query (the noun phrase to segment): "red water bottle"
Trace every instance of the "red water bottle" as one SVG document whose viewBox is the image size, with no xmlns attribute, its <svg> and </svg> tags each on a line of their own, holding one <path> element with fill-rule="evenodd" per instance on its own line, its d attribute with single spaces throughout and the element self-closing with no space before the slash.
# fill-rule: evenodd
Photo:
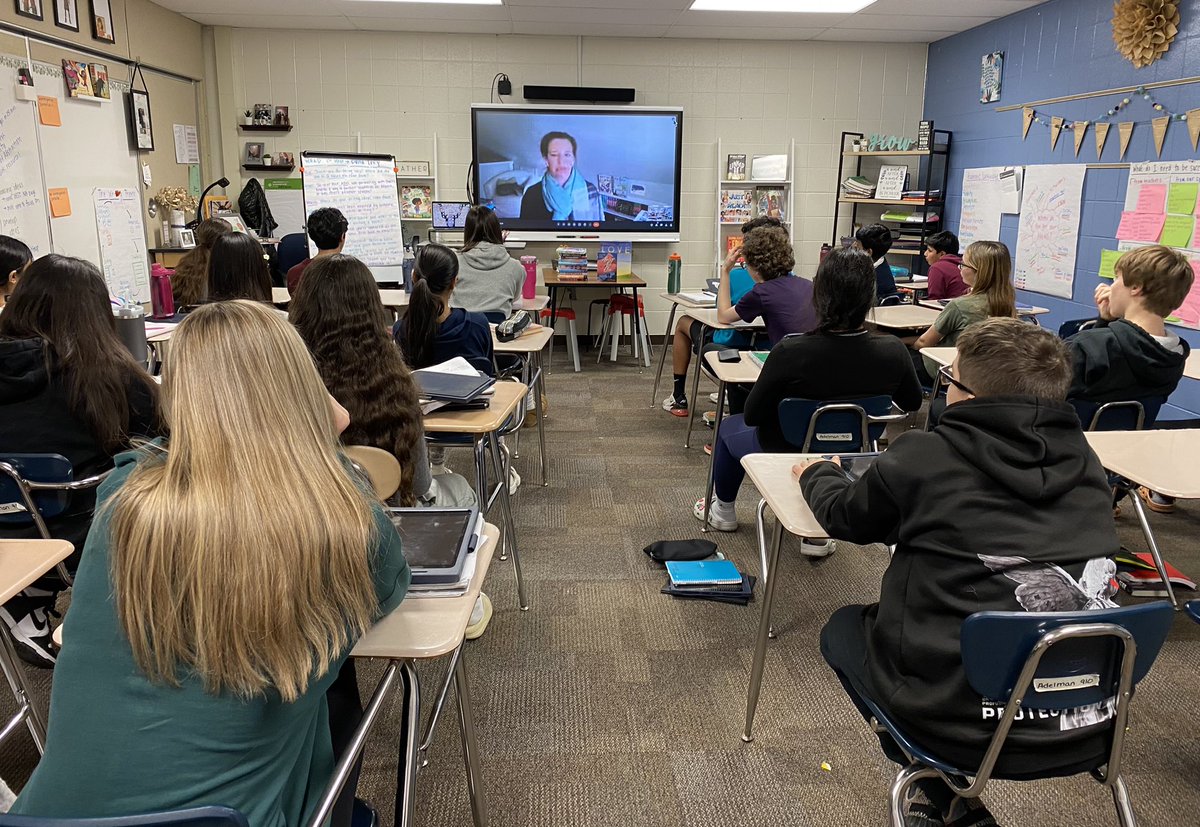
<svg viewBox="0 0 1200 827">
<path fill-rule="evenodd" d="M 168 319 L 175 315 L 173 293 L 170 276 L 172 271 L 166 269 L 156 265 L 152 270 L 151 277 L 151 302 L 152 310 L 151 319 Z"/>
</svg>

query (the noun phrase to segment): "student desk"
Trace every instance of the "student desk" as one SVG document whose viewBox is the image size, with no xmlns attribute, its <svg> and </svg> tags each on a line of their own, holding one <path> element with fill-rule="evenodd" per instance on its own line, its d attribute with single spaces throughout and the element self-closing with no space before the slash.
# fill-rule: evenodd
<svg viewBox="0 0 1200 827">
<path fill-rule="evenodd" d="M 653 386 L 651 408 L 657 407 L 659 403 L 657 396 L 667 350 L 673 338 L 675 319 L 678 308 L 682 306 L 686 310 L 709 309 L 715 307 L 715 300 L 711 302 L 698 303 L 684 297 L 680 294 L 674 294 L 663 292 L 660 297 L 670 302 L 671 306 L 661 352 Z"/>
<path fill-rule="evenodd" d="M 936 310 L 919 304 L 902 304 L 883 307 L 873 307 L 868 313 L 866 321 L 878 328 L 884 328 L 898 330 L 924 330 L 934 323 L 940 312 L 940 308 Z"/>
<path fill-rule="evenodd" d="M 697 307 L 689 309 L 689 315 L 701 324 L 700 339 L 702 351 L 705 336 L 709 329 L 716 330 L 732 329 L 745 330 L 761 330 L 765 328 L 760 318 L 749 322 L 738 321 L 732 324 L 723 323 L 718 320 L 718 310 L 714 307 Z M 694 423 L 698 406 L 698 393 L 701 370 L 701 360 L 697 358 L 693 360 L 695 366 L 692 383 L 688 424 L 684 447 L 690 448 L 690 436 L 694 427 Z"/>
<path fill-rule="evenodd" d="M 1027 305 L 1017 304 L 1017 316 L 1020 318 L 1026 318 L 1036 321 L 1037 316 L 1048 314 L 1050 312 L 1048 308 L 1034 305 Z M 944 309 L 945 305 L 944 300 L 922 300 L 916 303 L 921 306 L 927 307 L 938 310 Z"/>
<path fill-rule="evenodd" d="M 956 357 L 957 351 L 956 347 L 950 346 L 942 346 L 940 347 L 931 347 L 925 348 L 920 351 L 921 355 L 927 356 L 932 360 L 943 366 L 952 365 Z"/>
<path fill-rule="evenodd" d="M 1084 434 L 1105 469 L 1153 491 L 1180 499 L 1200 499 L 1200 465 L 1195 461 L 1200 455 L 1200 429 L 1176 430 L 1106 431 L 1089 431 Z M 1134 491 L 1130 498 L 1150 551 L 1171 602 L 1178 609 L 1178 602 L 1169 581 L 1140 497 Z"/>
<path fill-rule="evenodd" d="M 600 281 L 593 272 L 589 272 L 586 278 L 582 280 L 573 279 L 561 280 L 556 270 L 552 267 L 543 267 L 543 282 L 549 294 L 550 320 L 551 329 L 556 325 L 559 302 L 558 288 L 597 288 L 623 292 L 627 288 L 631 289 L 635 310 L 632 316 L 632 332 L 634 342 L 639 341 L 641 326 L 641 314 L 637 312 L 638 290 L 647 286 L 646 282 L 635 274 L 618 278 L 614 281 Z M 645 367 L 650 367 L 650 355 L 647 351 L 643 355 Z"/>
<path fill-rule="evenodd" d="M 381 300 L 385 307 L 392 309 L 405 308 L 409 302 L 409 294 L 402 289 L 380 289 Z M 535 314 L 546 307 L 549 302 L 549 296 L 539 295 L 531 299 L 519 299 L 513 303 L 513 310 L 527 310 Z M 278 304 L 287 304 L 292 298 L 285 287 L 272 287 L 272 302 Z"/>
<path fill-rule="evenodd" d="M 1200 380 L 1200 349 L 1195 349 L 1190 353 L 1186 362 L 1183 375 L 1188 378 L 1196 380 Z"/>
<path fill-rule="evenodd" d="M 0 540 L 0 603 L 6 602 L 36 581 L 72 553 L 74 546 L 65 540 L 33 540 Z M 23 665 L 18 658 L 10 635 L 0 633 L 0 664 L 18 707 L 17 713 L 0 729 L 0 740 L 7 738 L 23 721 L 28 728 L 40 755 L 45 750 L 47 716 L 39 707 L 28 685 Z"/>
<path fill-rule="evenodd" d="M 512 553 L 520 610 L 527 611 L 528 607 L 520 562 L 507 475 L 500 451 L 499 433 L 512 416 L 518 428 L 523 417 L 525 396 L 529 389 L 524 384 L 504 381 L 495 383 L 489 408 L 479 410 L 447 412 L 434 411 L 423 418 L 426 434 L 469 437 L 473 445 L 477 494 L 481 513 L 485 514 L 498 496 L 501 501 L 503 520 L 501 560 L 507 559 L 507 551 Z M 487 483 L 487 457 L 489 450 L 496 470 L 497 485 L 490 490 Z"/>
<path fill-rule="evenodd" d="M 820 455 L 810 454 L 762 454 L 749 454 L 741 460 L 742 466 L 762 497 L 757 510 L 757 530 L 761 567 L 761 583 L 764 593 L 748 691 L 746 717 L 742 741 L 753 741 L 752 727 L 760 692 L 765 662 L 766 649 L 771 627 L 771 618 L 783 531 L 808 539 L 826 538 L 827 534 L 817 521 L 803 497 L 798 483 L 792 479 L 791 468 L 799 460 Z M 768 506 L 776 519 L 769 551 L 766 542 L 764 513 Z"/>
<path fill-rule="evenodd" d="M 758 380 L 762 367 L 749 351 L 739 351 L 739 362 L 721 362 L 716 351 L 710 351 L 703 356 L 719 382 L 717 406 L 715 415 L 712 445 L 713 449 L 709 462 L 708 478 L 704 502 L 705 506 L 702 532 L 709 532 L 710 504 L 713 496 L 715 455 L 724 414 L 725 401 L 728 384 L 753 384 Z"/>
<path fill-rule="evenodd" d="M 545 392 L 543 357 L 546 346 L 553 338 L 554 332 L 552 327 L 537 325 L 530 326 L 517 338 L 508 342 L 500 342 L 495 335 L 496 325 L 491 325 L 495 354 L 504 353 L 524 356 L 523 382 L 532 390 L 537 418 L 537 427 L 539 440 L 541 477 L 543 486 L 548 485 L 547 460 L 544 429 L 544 413 L 542 403 L 542 396 Z"/>
<path fill-rule="evenodd" d="M 459 721 L 474 827 L 486 827 L 488 818 L 481 776 L 473 713 L 462 651 L 464 635 L 474 604 L 481 591 L 500 533 L 493 524 L 484 526 L 485 543 L 478 549 L 475 573 L 465 594 L 459 597 L 415 597 L 410 593 L 393 612 L 379 620 L 357 643 L 351 653 L 351 657 L 384 659 L 390 662 L 379 688 L 398 670 L 402 676 L 405 720 L 403 752 L 400 757 L 395 810 L 397 827 L 406 827 L 411 823 L 415 794 L 415 782 L 422 754 L 429 749 L 437 721 L 453 680 L 458 699 Z M 420 733 L 420 688 L 412 661 L 440 658 L 450 654 L 450 665 L 422 737 Z"/>
</svg>

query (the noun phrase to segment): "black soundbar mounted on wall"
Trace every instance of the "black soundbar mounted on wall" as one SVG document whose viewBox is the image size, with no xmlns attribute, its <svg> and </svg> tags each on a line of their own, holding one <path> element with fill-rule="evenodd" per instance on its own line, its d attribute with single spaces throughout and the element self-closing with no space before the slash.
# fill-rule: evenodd
<svg viewBox="0 0 1200 827">
<path fill-rule="evenodd" d="M 527 85 L 522 88 L 525 100 L 548 101 L 563 101 L 597 103 L 632 103 L 635 98 L 635 88 L 547 86 Z"/>
</svg>

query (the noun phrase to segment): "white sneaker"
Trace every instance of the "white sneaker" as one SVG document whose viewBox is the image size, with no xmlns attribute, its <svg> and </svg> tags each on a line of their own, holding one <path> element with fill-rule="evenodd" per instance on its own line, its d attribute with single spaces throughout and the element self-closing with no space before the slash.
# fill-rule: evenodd
<svg viewBox="0 0 1200 827">
<path fill-rule="evenodd" d="M 831 555 L 835 549 L 835 543 L 833 539 L 828 539 L 821 541 L 801 538 L 800 551 L 802 555 L 813 558 L 822 558 Z"/>
<path fill-rule="evenodd" d="M 466 640 L 473 640 L 479 638 L 487 628 L 493 613 L 493 608 L 490 600 L 485 593 L 481 593 L 475 603 L 464 636 Z"/>
<path fill-rule="evenodd" d="M 444 462 L 431 465 L 431 476 L 435 476 L 452 473 L 452 472 Z"/>
<path fill-rule="evenodd" d="M 736 517 L 736 508 L 732 505 L 724 505 L 714 496 L 712 503 L 712 510 L 708 523 L 715 530 L 725 532 L 732 532 L 738 530 L 738 523 Z M 704 522 L 705 515 L 703 498 L 696 501 L 693 507 L 693 516 Z"/>
<path fill-rule="evenodd" d="M 712 404 L 716 404 L 718 401 L 718 392 L 713 392 L 709 394 L 709 400 Z"/>
<path fill-rule="evenodd" d="M 662 408 L 673 415 L 679 417 L 686 417 L 688 414 L 688 407 L 686 399 L 681 405 L 672 394 L 663 400 L 662 404 Z"/>
<path fill-rule="evenodd" d="M 513 466 L 509 468 L 508 491 L 510 496 L 516 494 L 521 484 L 521 477 Z"/>
</svg>

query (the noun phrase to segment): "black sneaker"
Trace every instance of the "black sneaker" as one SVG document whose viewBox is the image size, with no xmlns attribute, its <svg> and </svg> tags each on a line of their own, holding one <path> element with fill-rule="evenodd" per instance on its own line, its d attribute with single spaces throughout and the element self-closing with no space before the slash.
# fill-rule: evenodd
<svg viewBox="0 0 1200 827">
<path fill-rule="evenodd" d="M 32 597 L 23 593 L 14 597 L 0 607 L 0 615 L 14 642 L 17 653 L 25 662 L 40 668 L 53 668 L 56 659 L 48 613 L 47 599 L 43 596 Z M 52 605 L 53 595 L 50 599 Z"/>
</svg>

